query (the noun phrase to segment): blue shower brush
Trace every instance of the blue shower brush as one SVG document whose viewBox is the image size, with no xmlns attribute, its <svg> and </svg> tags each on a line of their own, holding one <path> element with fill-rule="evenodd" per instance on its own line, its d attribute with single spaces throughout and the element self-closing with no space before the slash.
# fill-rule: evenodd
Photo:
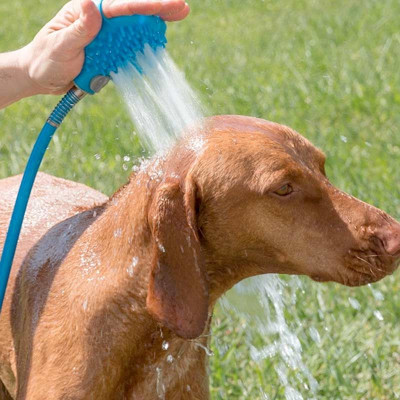
<svg viewBox="0 0 400 400">
<path fill-rule="evenodd" d="M 116 17 L 110 19 L 105 17 L 102 11 L 102 3 L 100 2 L 99 7 L 102 17 L 102 27 L 99 33 L 96 37 L 85 49 L 85 61 L 82 70 L 74 82 L 77 87 L 87 93 L 93 94 L 97 92 L 109 81 L 111 72 L 117 73 L 118 69 L 125 66 L 130 62 L 141 72 L 140 68 L 136 62 L 136 53 L 143 52 L 146 43 L 154 50 L 160 47 L 165 47 L 166 41 L 165 35 L 166 29 L 166 24 L 160 17 L 137 15 Z"/>
<path fill-rule="evenodd" d="M 87 94 L 97 93 L 110 79 L 111 72 L 117 73 L 119 69 L 130 63 L 142 72 L 136 61 L 137 52 L 143 52 L 147 44 L 154 50 L 160 47 L 165 47 L 166 42 L 165 33 L 167 24 L 157 16 L 144 16 L 138 15 L 118 17 L 107 19 L 102 12 L 102 2 L 96 1 L 102 16 L 102 28 L 92 43 L 85 48 L 85 59 L 83 69 L 74 81 L 76 86 L 69 91 L 54 109 L 41 131 L 30 156 L 22 179 L 4 245 L 0 262 L 0 310 L 2 305 L 8 281 L 24 216 L 34 181 L 45 152 L 56 130 L 70 110 Z"/>
</svg>

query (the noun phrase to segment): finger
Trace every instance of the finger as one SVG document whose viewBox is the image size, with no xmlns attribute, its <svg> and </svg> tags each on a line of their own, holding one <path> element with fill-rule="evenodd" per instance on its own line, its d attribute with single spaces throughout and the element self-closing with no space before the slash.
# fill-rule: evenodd
<svg viewBox="0 0 400 400">
<path fill-rule="evenodd" d="M 167 16 L 177 15 L 183 12 L 186 8 L 185 0 L 103 0 L 103 13 L 108 18 L 125 15 L 131 15 L 135 14 L 146 15 L 169 15 Z"/>
<path fill-rule="evenodd" d="M 177 14 L 181 12 L 185 9 L 186 4 L 185 0 L 163 0 L 162 3 L 162 8 L 160 12 L 161 13 L 158 13 L 159 16 L 164 15 L 170 15 Z"/>
<path fill-rule="evenodd" d="M 186 18 L 190 11 L 190 8 L 188 4 L 185 4 L 185 7 L 179 12 L 172 14 L 160 14 L 159 16 L 165 21 L 179 21 L 184 19 L 185 18 Z"/>
<path fill-rule="evenodd" d="M 102 21 L 100 13 L 95 3 L 91 0 L 82 0 L 81 5 L 81 14 L 79 19 L 84 32 L 90 38 L 87 40 L 91 41 L 98 33 L 101 27 Z"/>
<path fill-rule="evenodd" d="M 78 19 L 65 30 L 65 41 L 71 40 L 71 47 L 74 47 L 78 49 L 82 48 L 88 44 L 92 41 L 99 31 L 101 27 L 101 16 L 99 11 L 96 5 L 90 0 L 82 0 L 81 5 L 81 11 Z"/>
<path fill-rule="evenodd" d="M 161 12 L 163 8 L 162 5 L 162 0 L 104 0 L 102 8 L 104 14 L 107 18 L 111 18 L 119 16 L 138 14 L 145 15 L 155 15 Z"/>
</svg>

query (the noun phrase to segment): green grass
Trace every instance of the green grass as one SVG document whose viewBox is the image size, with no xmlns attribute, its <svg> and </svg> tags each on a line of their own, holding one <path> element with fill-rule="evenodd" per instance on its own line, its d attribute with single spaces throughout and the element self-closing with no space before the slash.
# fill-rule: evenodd
<svg viewBox="0 0 400 400">
<path fill-rule="evenodd" d="M 192 2 L 192 15 L 186 21 L 169 26 L 169 50 L 212 114 L 230 113 L 252 115 L 287 124 L 299 131 L 324 150 L 328 157 L 327 172 L 334 184 L 400 219 L 400 72 L 400 35 L 398 20 L 400 4 L 397 0 L 336 0 L 203 0 Z M 348 288 L 333 284 L 319 285 L 303 278 L 304 291 L 298 293 L 297 305 L 287 308 L 287 319 L 300 338 L 303 349 L 303 360 L 319 383 L 318 399 L 400 399 L 400 375 L 398 371 L 400 360 L 400 287 L 398 274 L 372 286 L 383 293 L 384 300 L 375 299 L 370 288 Z M 84 100 L 67 119 L 51 145 L 42 168 L 49 173 L 83 182 L 109 194 L 126 180 L 128 173 L 123 166 L 123 157 L 129 155 L 128 169 L 142 152 L 127 114 L 113 87 L 109 85 L 101 94 Z M 271 400 L 285 398 L 275 370 L 277 359 L 267 359 L 258 364 L 251 360 L 248 339 L 251 330 L 254 343 L 260 346 L 273 339 L 256 334 L 242 317 L 217 309 L 213 331 L 213 349 L 216 355 L 211 358 L 212 399 L 263 399 L 261 387 Z M 58 98 L 40 96 L 24 100 L 0 112 L 0 178 L 21 172 L 38 131 Z M 12 50 L 26 43 L 63 3 L 59 0 L 16 0 L 0 2 L 0 51 Z M 317 329 L 322 339 L 318 345 L 309 335 L 310 326 Z M 350 305 L 349 297 L 357 299 L 361 308 L 357 311 Z M 304 388 L 301 393 L 306 399 L 313 396 Z M 384 318 L 381 322 L 374 314 L 378 309 Z"/>
</svg>

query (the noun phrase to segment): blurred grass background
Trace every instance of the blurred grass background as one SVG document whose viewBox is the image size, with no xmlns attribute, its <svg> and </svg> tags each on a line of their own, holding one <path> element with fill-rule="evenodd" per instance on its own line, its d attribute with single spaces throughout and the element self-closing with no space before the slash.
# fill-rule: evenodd
<svg viewBox="0 0 400 400">
<path fill-rule="evenodd" d="M 365 201 L 369 202 L 400 218 L 399 162 L 400 158 L 400 33 L 398 21 L 400 6 L 399 0 L 336 0 L 203 0 L 191 2 L 192 15 L 183 22 L 168 25 L 169 51 L 212 114 L 229 113 L 251 115 L 287 124 L 300 132 L 325 151 L 328 157 L 327 172 L 334 184 Z M 330 399 L 400 399 L 400 333 L 399 282 L 398 273 L 369 288 L 348 288 L 333 284 L 317 284 L 302 278 L 303 289 L 297 294 L 297 305 L 287 309 L 287 319 L 298 335 L 303 347 L 303 360 L 320 385 L 314 396 L 304 387 L 298 389 L 305 398 Z M 42 167 L 42 171 L 85 183 L 109 195 L 125 181 L 132 166 L 143 153 L 123 104 L 112 85 L 108 85 L 99 95 L 85 99 L 67 119 L 53 140 Z M 257 363 L 250 358 L 248 332 L 253 329 L 244 318 L 219 308 L 216 312 L 212 344 L 215 356 L 211 358 L 212 399 L 284 399 L 284 389 L 277 376 L 275 359 L 267 359 Z M 56 97 L 37 96 L 17 103 L 0 112 L 0 178 L 22 172 L 34 141 L 49 112 L 58 101 Z M 0 3 L 0 53 L 26 45 L 63 4 L 62 0 L 5 0 Z M 255 334 L 252 339 L 261 345 L 272 339 Z M 319 333 L 320 341 L 311 339 L 310 328 Z"/>
</svg>

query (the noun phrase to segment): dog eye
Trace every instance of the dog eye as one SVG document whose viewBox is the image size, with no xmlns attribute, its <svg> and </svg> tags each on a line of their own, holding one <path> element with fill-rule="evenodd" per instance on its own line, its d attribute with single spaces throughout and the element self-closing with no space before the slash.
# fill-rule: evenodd
<svg viewBox="0 0 400 400">
<path fill-rule="evenodd" d="M 293 191 L 293 189 L 291 185 L 289 184 L 285 184 L 287 185 L 284 185 L 276 191 L 274 193 L 280 196 L 286 196 L 292 193 Z"/>
</svg>

